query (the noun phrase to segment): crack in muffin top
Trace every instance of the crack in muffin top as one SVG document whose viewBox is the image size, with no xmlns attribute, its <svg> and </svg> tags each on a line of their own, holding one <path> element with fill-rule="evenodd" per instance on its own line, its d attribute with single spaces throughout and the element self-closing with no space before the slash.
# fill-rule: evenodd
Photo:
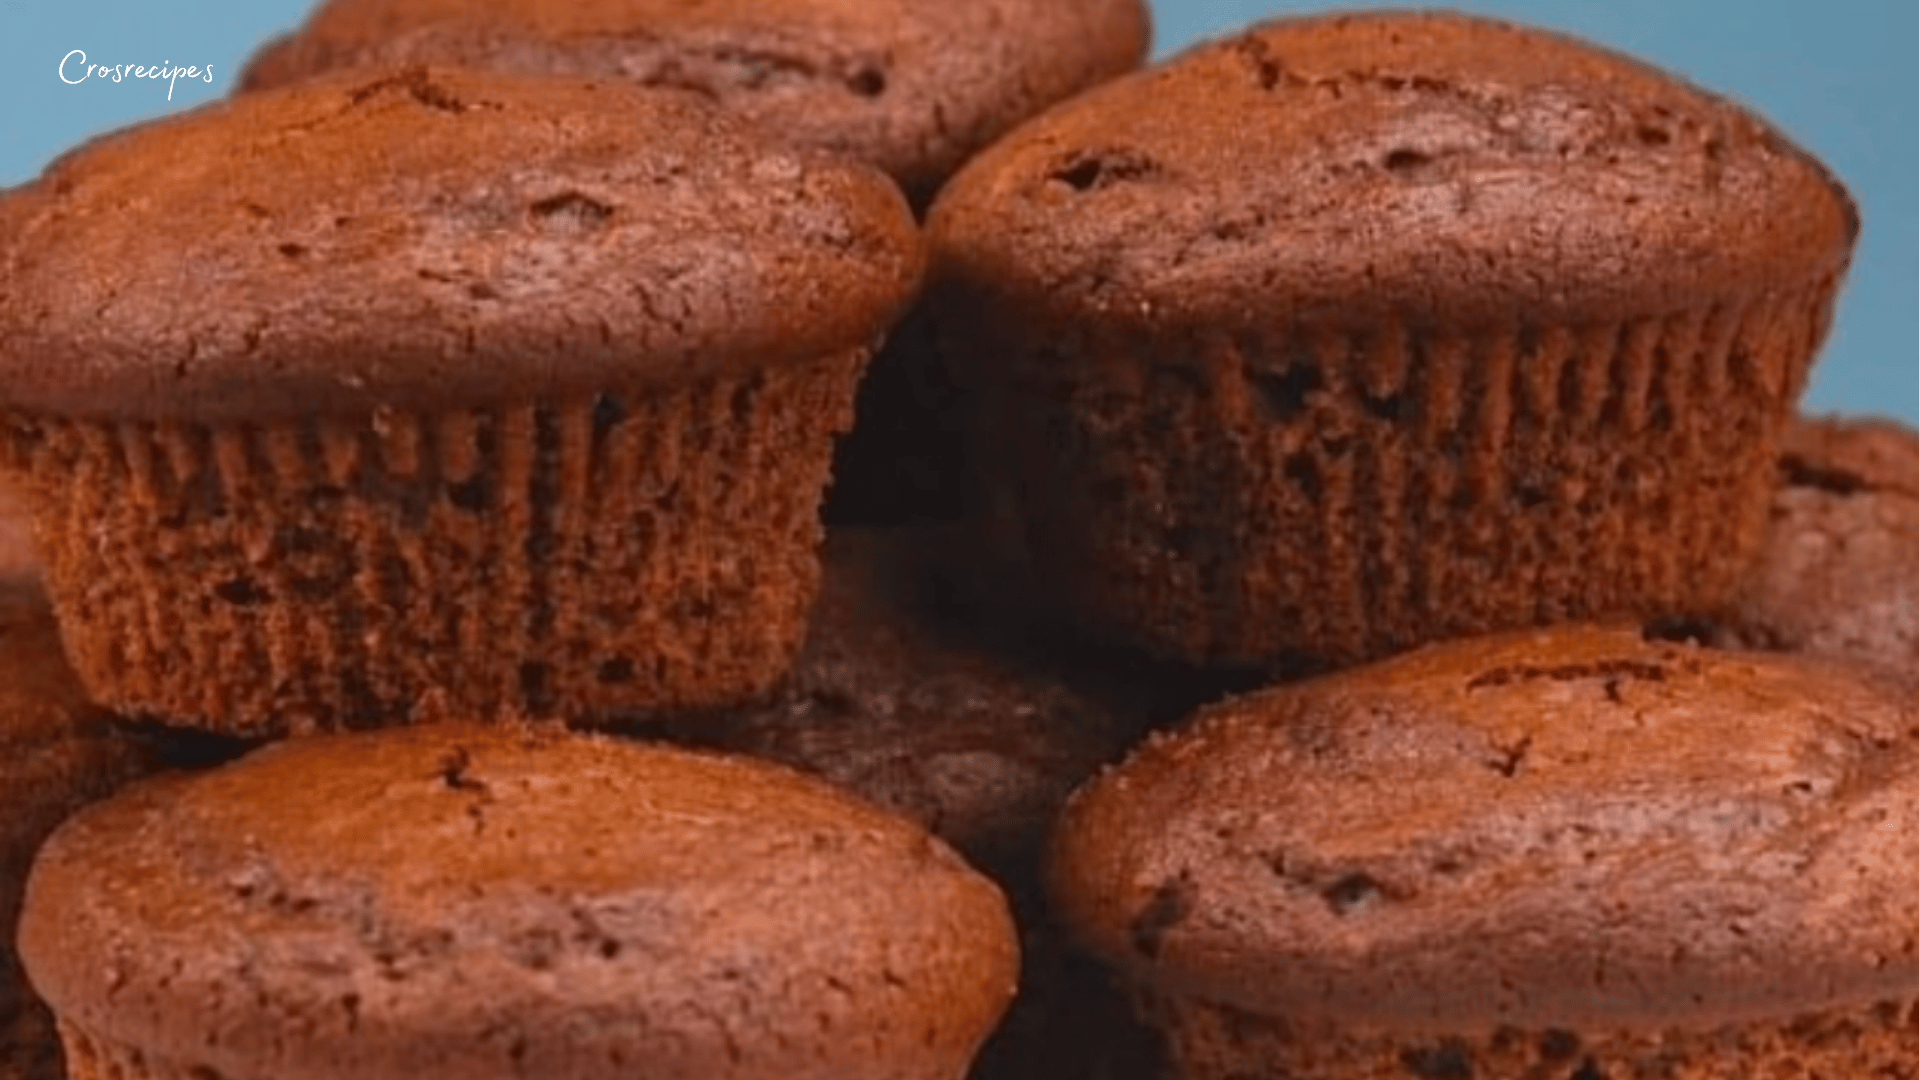
<svg viewBox="0 0 1920 1080">
<path fill-rule="evenodd" d="M 900 193 L 883 175 L 859 164 L 781 147 L 691 94 L 584 80 L 411 67 L 347 74 L 222 102 L 101 138 L 57 159 L 37 181 L 0 201 L 0 407 L 67 415 L 212 420 L 370 412 L 382 404 L 438 408 L 638 389 L 868 349 L 913 298 L 922 268 L 921 238 Z"/>
<path fill-rule="evenodd" d="M 1639 62 L 1557 34 L 1446 13 L 1380 13 L 1271 21 L 1092 91 L 1026 125 L 962 169 L 928 217 L 937 274 L 1058 315 L 1229 328 L 1296 318 L 1361 324 L 1383 315 L 1475 323 L 1516 318 L 1605 319 L 1798 288 L 1844 273 L 1859 224 L 1851 198 L 1820 165 L 1746 110 Z"/>
</svg>

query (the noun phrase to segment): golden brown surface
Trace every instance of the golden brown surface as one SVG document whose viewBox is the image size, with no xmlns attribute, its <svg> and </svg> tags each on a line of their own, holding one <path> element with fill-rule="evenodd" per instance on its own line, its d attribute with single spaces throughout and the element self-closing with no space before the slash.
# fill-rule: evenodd
<svg viewBox="0 0 1920 1080">
<path fill-rule="evenodd" d="M 557 733 L 442 726 L 280 742 L 220 770 L 141 783 L 67 823 L 39 855 L 20 928 L 24 961 L 61 1020 L 95 1043 L 137 1050 L 157 1066 L 245 1077 L 451 1078 L 506 1075 L 626 1080 L 642 1062 L 649 1073 L 728 1080 L 949 1080 L 961 1072 L 1011 997 L 1018 965 L 1013 927 L 1002 894 L 925 831 L 800 774 L 757 762 Z"/>
</svg>

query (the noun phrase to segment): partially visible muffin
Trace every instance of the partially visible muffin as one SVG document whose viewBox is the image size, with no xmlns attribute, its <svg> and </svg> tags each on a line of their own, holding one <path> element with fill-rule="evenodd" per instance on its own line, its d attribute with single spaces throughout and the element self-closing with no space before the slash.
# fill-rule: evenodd
<svg viewBox="0 0 1920 1080">
<path fill-rule="evenodd" d="M 240 75 L 242 91 L 276 86 L 344 67 L 416 62 L 608 78 L 690 89 L 798 143 L 848 154 L 883 168 L 922 206 L 956 167 L 1014 125 L 1059 100 L 1140 65 L 1148 49 L 1151 22 L 1144 0 L 976 0 L 946 4 L 907 0 L 707 0 L 326 0 L 290 37 L 269 43 Z"/>
<path fill-rule="evenodd" d="M 1638 631 L 1567 627 L 1454 642 L 1220 705 L 1146 747 L 1073 798 L 1052 851 L 1052 895 L 1077 939 L 1128 976 L 1167 1038 L 1180 1080 L 1279 1077 L 1325 1080 L 1497 1077 L 1912 1077 L 1916 1058 L 1916 802 L 1920 800 L 1920 708 L 1911 685 L 1898 690 L 1821 660 L 1646 641 Z"/>
<path fill-rule="evenodd" d="M 1022 927 L 1022 989 L 1005 1023 L 983 1050 L 973 1074 L 976 1080 L 1031 1078 L 1102 1080 L 1152 1076 L 1154 1048 L 1099 969 L 1068 953 L 1049 919 L 1039 890 L 1038 857 L 1062 804 L 1076 787 L 1125 753 L 1153 723 L 1181 716 L 1200 701 L 1197 689 L 1150 666 L 1099 668 L 1033 639 L 1011 638 L 973 625 L 969 596 L 955 595 L 950 570 L 957 529 L 832 530 L 825 547 L 823 588 L 811 615 L 807 640 L 781 693 L 770 705 L 668 726 L 674 738 L 767 757 L 818 775 L 922 825 L 949 842 L 1006 888 Z"/>
<path fill-rule="evenodd" d="M 822 782 L 767 763 L 546 731 L 430 725 L 281 742 L 215 771 L 145 781 L 69 820 L 43 848 L 31 876 L 19 935 L 26 967 L 58 1017 L 76 1080 L 171 1080 L 182 1077 L 504 1080 L 519 1077 L 619 1080 L 648 1075 L 737 1080 L 954 1080 L 1013 994 L 1018 949 L 1003 895 L 937 839 Z"/>
<path fill-rule="evenodd" d="M 63 656 L 51 608 L 37 586 L 0 568 L 0 1076 L 13 1080 L 65 1080 L 53 1020 L 27 984 L 13 948 L 16 923 L 31 860 L 42 842 L 68 815 L 158 765 L 153 745 L 116 729 L 109 715 L 89 703 Z"/>
<path fill-rule="evenodd" d="M 1829 322 L 1859 224 L 1851 198 L 1817 161 L 1738 106 L 1630 59 L 1564 36 L 1453 13 L 1385 12 L 1272 21 L 1093 90 L 1027 124 L 965 166 L 927 215 L 934 260 L 928 297 L 954 377 L 980 395 L 975 463 L 986 478 L 990 535 L 1091 628 L 1173 657 L 1201 663 L 1353 662 L 1465 634 L 1617 614 L 1646 616 L 1725 602 L 1763 541 L 1776 451 Z"/>
<path fill-rule="evenodd" d="M 773 703 L 667 724 L 677 737 L 773 758 L 814 772 L 929 827 L 980 865 L 1009 876 L 1025 875 L 1065 797 L 1101 766 L 1118 760 L 1158 720 L 1174 719 L 1199 703 L 1180 696 L 1189 689 L 1155 677 L 1154 669 L 1101 670 L 1028 641 L 999 639 L 970 623 L 966 598 L 951 594 L 946 562 L 960 533 L 945 528 L 833 530 L 823 551 L 823 581 L 801 653 Z"/>
<path fill-rule="evenodd" d="M 468 719 L 527 714 L 585 721 L 619 712 L 721 707 L 766 693 L 791 663 L 818 580 L 819 515 L 835 434 L 851 426 L 855 384 L 877 344 L 915 295 L 924 253 L 911 211 L 886 177 L 853 161 L 785 147 L 693 95 L 602 81 L 414 67 L 349 73 L 235 98 L 108 136 L 56 160 L 35 183 L 8 194 L 0 251 L 0 473 L 28 498 L 68 651 L 91 696 L 118 712 L 245 736 L 404 723 L 432 705 Z"/>
<path fill-rule="evenodd" d="M 1773 497 L 1771 530 L 1761 557 L 1728 613 L 1712 622 L 1708 640 L 1726 646 L 1800 652 L 1862 662 L 1912 685 L 1920 681 L 1920 634 L 1915 629 L 1920 598 L 1920 458 L 1913 429 L 1892 422 L 1832 417 L 1801 419 L 1789 429 L 1780 458 L 1779 485 Z"/>
<path fill-rule="evenodd" d="M 886 171 L 922 210 L 958 166 L 1020 123 L 1073 94 L 1137 68 L 1146 57 L 1152 29 L 1146 0 L 704 0 L 326 0 L 294 33 L 265 44 L 240 77 L 241 92 L 282 85 L 345 67 L 416 62 L 596 77 L 693 90 L 786 140 L 860 158 Z M 910 319 L 879 356 L 859 391 L 858 422 L 838 447 L 825 513 L 834 523 L 879 524 L 956 519 L 964 512 L 967 474 L 962 434 L 966 403 L 930 346 L 926 320 Z"/>
</svg>

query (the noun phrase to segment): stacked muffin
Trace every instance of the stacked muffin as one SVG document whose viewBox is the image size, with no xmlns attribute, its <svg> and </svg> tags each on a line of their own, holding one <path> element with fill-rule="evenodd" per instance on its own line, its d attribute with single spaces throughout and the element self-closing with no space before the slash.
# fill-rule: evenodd
<svg viewBox="0 0 1920 1080">
<path fill-rule="evenodd" d="M 1074 938 L 1121 974 L 1185 1080 L 1915 1075 L 1915 705 L 1911 467 L 1912 433 L 1789 426 L 1858 232 L 1852 203 L 1825 170 L 1753 116 L 1664 74 L 1559 36 L 1445 15 L 1396 13 L 1297 20 L 1258 27 L 1105 86 L 1026 125 L 961 171 L 930 211 L 931 290 L 948 366 L 972 379 L 990 538 L 1088 633 L 1191 663 L 1328 672 L 1211 706 L 1075 794 L 1050 848 L 1050 896 Z M 1665 639 L 1689 628 L 1717 643 L 1763 643 L 1852 662 L 1730 653 Z"/>
<path fill-rule="evenodd" d="M 26 764 L 1 793 L 0 918 L 20 896 L 20 970 L 0 952 L 0 1064 L 57 1077 L 52 1023 L 75 1079 L 447 1076 L 829 1078 L 1914 1076 L 1915 482 L 1910 430 L 1794 417 L 1858 228 L 1838 182 L 1758 119 L 1666 75 L 1566 38 L 1454 15 L 1382 14 L 1272 22 L 1129 76 L 1147 41 L 1139 3 L 475 3 L 334 0 L 259 57 L 235 99 L 85 145 L 0 202 L 0 473 L 32 515 L 38 553 L 0 549 L 21 612 L 5 616 L 0 732 Z M 967 519 L 822 531 L 830 474 L 859 478 L 830 517 Z"/>
</svg>

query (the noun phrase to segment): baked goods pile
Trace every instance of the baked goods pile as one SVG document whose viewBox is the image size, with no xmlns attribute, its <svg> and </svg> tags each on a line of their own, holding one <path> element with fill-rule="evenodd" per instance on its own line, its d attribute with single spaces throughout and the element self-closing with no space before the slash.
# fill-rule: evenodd
<svg viewBox="0 0 1920 1080">
<path fill-rule="evenodd" d="M 331 1 L 257 57 L 232 99 L 91 141 L 0 198 L 0 483 L 0 655 L 0 1075 L 36 1080 L 505 1078 L 1423 1080 L 1916 1076 L 1916 438 L 1899 425 L 1796 416 L 1860 227 L 1841 184 L 1762 120 L 1678 79 L 1573 39 L 1460 15 L 1388 12 L 1271 21 L 1144 69 L 1148 12 L 1135 0 Z"/>
</svg>

